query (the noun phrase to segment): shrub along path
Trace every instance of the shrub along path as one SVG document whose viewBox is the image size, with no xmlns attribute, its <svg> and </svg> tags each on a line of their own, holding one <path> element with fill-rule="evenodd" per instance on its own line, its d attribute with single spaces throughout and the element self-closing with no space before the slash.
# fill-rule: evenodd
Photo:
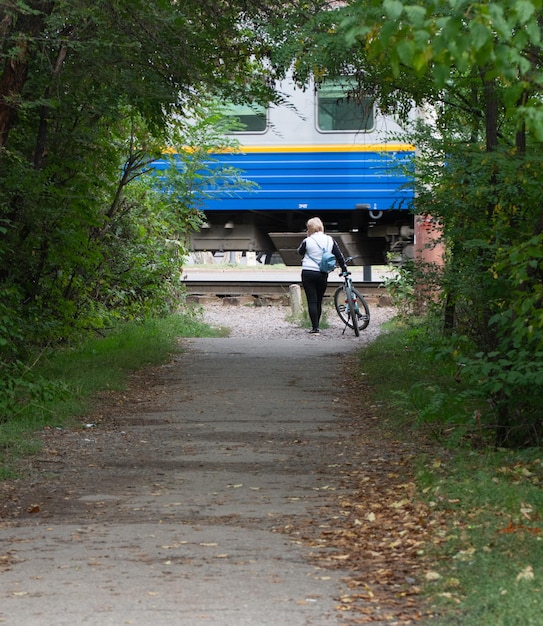
<svg viewBox="0 0 543 626">
<path fill-rule="evenodd" d="M 182 342 L 187 351 L 175 356 L 169 364 L 135 373 L 126 392 L 102 398 L 94 414 L 80 430 L 44 430 L 44 450 L 28 463 L 26 478 L 3 485 L 0 513 L 0 623 L 21 625 L 106 624 L 258 626 L 331 626 L 335 624 L 411 624 L 425 617 L 419 586 L 433 575 L 423 556 L 439 525 L 415 499 L 410 463 L 418 450 L 386 433 L 379 421 L 378 409 L 363 401 L 364 387 L 351 380 L 353 352 L 361 343 L 322 341 L 304 334 L 298 339 L 196 339 Z"/>
</svg>

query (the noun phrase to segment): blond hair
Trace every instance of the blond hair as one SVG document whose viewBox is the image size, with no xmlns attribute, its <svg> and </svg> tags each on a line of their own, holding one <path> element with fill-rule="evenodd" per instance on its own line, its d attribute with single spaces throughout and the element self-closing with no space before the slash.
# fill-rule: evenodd
<svg viewBox="0 0 543 626">
<path fill-rule="evenodd" d="M 308 220 L 306 224 L 307 230 L 308 235 L 312 235 L 313 233 L 320 232 L 324 232 L 324 226 L 320 218 L 315 217 Z"/>
</svg>

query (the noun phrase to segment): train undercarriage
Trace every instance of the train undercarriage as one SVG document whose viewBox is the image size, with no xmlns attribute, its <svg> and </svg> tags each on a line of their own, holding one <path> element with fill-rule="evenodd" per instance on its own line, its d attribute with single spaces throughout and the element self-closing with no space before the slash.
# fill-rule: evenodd
<svg viewBox="0 0 543 626">
<path fill-rule="evenodd" d="M 305 223 L 315 215 L 302 211 L 238 211 L 211 211 L 206 214 L 206 226 L 191 236 L 191 250 L 195 252 L 207 251 L 212 252 L 246 251 L 279 254 L 284 264 L 288 266 L 299 265 L 301 260 L 296 250 L 305 236 Z M 354 257 L 353 264 L 363 266 L 381 265 L 393 262 L 399 264 L 414 257 L 414 222 L 412 213 L 405 210 L 372 211 L 365 207 L 352 211 L 322 211 L 318 214 L 325 226 L 325 231 L 336 239 L 344 255 Z"/>
</svg>

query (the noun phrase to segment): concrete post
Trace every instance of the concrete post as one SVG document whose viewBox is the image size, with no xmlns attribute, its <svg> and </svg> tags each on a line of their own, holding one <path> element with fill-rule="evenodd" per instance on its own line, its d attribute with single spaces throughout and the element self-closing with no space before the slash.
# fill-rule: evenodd
<svg viewBox="0 0 543 626">
<path fill-rule="evenodd" d="M 249 267 L 256 267 L 257 263 L 256 258 L 256 252 L 252 251 L 247 251 L 246 254 L 246 265 Z"/>
<path fill-rule="evenodd" d="M 302 301 L 301 287 L 297 284 L 292 284 L 289 286 L 290 300 L 291 309 L 293 317 L 301 317 L 303 308 Z"/>
</svg>

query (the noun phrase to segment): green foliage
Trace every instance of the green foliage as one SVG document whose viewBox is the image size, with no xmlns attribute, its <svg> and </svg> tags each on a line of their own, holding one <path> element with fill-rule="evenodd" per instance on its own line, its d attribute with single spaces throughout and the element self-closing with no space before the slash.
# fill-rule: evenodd
<svg viewBox="0 0 543 626">
<path fill-rule="evenodd" d="M 414 312 L 416 299 L 415 285 L 416 283 L 414 264 L 408 263 L 399 267 L 391 267 L 392 273 L 386 278 L 383 285 L 387 293 L 391 298 L 393 306 L 397 309 L 399 315 L 405 317 Z"/>
<path fill-rule="evenodd" d="M 21 323 L 12 307 L 17 298 L 16 290 L 8 290 L 6 289 L 3 294 L 3 299 L 0 303 L 0 355 L 10 352 L 12 343 L 20 343 L 23 338 L 23 331 L 21 327 Z"/>
<path fill-rule="evenodd" d="M 538 198 L 541 181 L 540 156 L 531 149 L 523 155 L 506 150 L 487 153 L 449 142 L 447 159 L 449 167 L 439 174 L 439 185 L 423 189 L 430 176 L 435 176 L 435 151 L 431 149 L 425 159 L 421 159 L 421 203 L 430 207 L 441 224 L 448 253 L 440 284 L 440 296 L 446 329 L 452 343 L 458 335 L 466 337 L 459 360 L 463 363 L 462 376 L 469 386 L 476 386 L 488 399 L 493 410 L 487 414 L 488 423 L 495 426 L 498 445 L 532 445 L 541 442 L 542 416 L 536 388 L 541 384 L 541 236 L 536 234 L 541 212 Z"/>
<path fill-rule="evenodd" d="M 380 341 L 375 350 L 384 350 L 390 364 L 388 373 L 372 373 L 383 376 L 382 394 L 393 398 L 398 412 L 408 424 L 423 425 L 441 441 L 447 440 L 452 446 L 463 442 L 471 442 L 477 445 L 495 445 L 521 447 L 540 442 L 542 425 L 539 392 L 543 383 L 542 350 L 522 344 L 524 329 L 517 338 L 506 323 L 503 328 L 503 337 L 498 336 L 499 350 L 485 352 L 477 351 L 481 338 L 474 333 L 454 333 L 443 337 L 440 328 L 441 318 L 436 311 L 418 321 L 404 321 L 403 338 L 391 337 L 392 351 Z M 373 371 L 374 346 L 369 346 L 365 370 Z M 522 343 L 515 348 L 516 340 Z M 394 387 L 399 382 L 399 390 Z"/>
<path fill-rule="evenodd" d="M 23 363 L 18 361 L 4 365 L 0 370 L 0 424 L 14 417 L 20 417 L 29 411 L 34 411 L 42 408 L 53 399 L 60 398 L 66 393 L 65 385 L 57 381 L 50 381 L 34 373 L 32 369 Z"/>
<path fill-rule="evenodd" d="M 122 231 L 134 206 L 126 196 L 120 197 L 125 183 L 120 165 L 124 157 L 121 145 L 115 149 L 115 139 L 110 131 L 110 144 L 95 145 L 91 158 L 79 158 L 80 171 L 69 174 L 72 164 L 66 162 L 63 169 L 57 164 L 42 168 L 43 175 L 34 176 L 30 194 L 25 194 L 23 201 L 18 186 L 12 187 L 7 180 L 2 193 L 3 204 L 7 209 L 18 204 L 18 213 L 11 216 L 11 226 L 4 239 L 3 271 L 2 276 L 5 290 L 13 294 L 12 303 L 22 322 L 23 335 L 27 343 L 41 343 L 67 337 L 75 331 L 103 325 L 108 301 L 102 297 L 105 289 L 119 289 L 114 277 L 121 277 L 127 282 L 127 265 L 136 273 L 138 269 L 138 253 L 145 256 L 146 252 L 142 246 L 142 238 L 131 243 L 134 258 L 120 266 L 116 264 L 118 259 L 110 258 L 107 246 L 114 239 L 123 240 Z M 52 188 L 52 180 L 63 172 L 70 178 L 70 183 L 64 183 L 62 190 Z M 24 164 L 19 168 L 15 162 L 9 174 L 23 182 L 26 178 Z M 100 187 L 91 171 L 95 169 L 94 158 L 100 158 L 103 172 Z M 133 233 L 141 233 L 136 218 L 130 227 Z M 135 216 L 141 216 L 143 209 L 140 203 L 134 211 Z M 120 253 L 127 254 L 127 247 L 115 249 Z M 152 242 L 147 251 L 151 257 Z"/>
<path fill-rule="evenodd" d="M 183 256 L 186 252 L 187 232 L 199 224 L 199 211 L 187 201 L 198 189 L 194 181 L 187 190 L 182 172 L 176 174 L 177 194 L 164 194 L 157 189 L 155 180 L 145 173 L 153 156 L 138 146 L 156 141 L 145 128 L 143 121 L 126 110 L 127 117 L 109 130 L 108 141 L 94 147 L 93 158 L 101 155 L 102 173 L 99 187 L 83 166 L 80 178 L 74 175 L 71 194 L 77 193 L 77 197 L 63 200 L 64 211 L 49 202 L 50 191 L 35 178 L 31 194 L 26 194 L 24 206 L 30 207 L 32 220 L 25 225 L 24 239 L 20 236 L 22 222 L 7 221 L 2 258 L 7 260 L 3 272 L 5 298 L 0 305 L 0 352 L 1 420 L 16 418 L 23 421 L 27 412 L 63 389 L 37 377 L 21 362 L 36 346 L 68 340 L 90 330 L 110 327 L 116 320 L 139 319 L 158 314 L 164 315 L 178 308 L 182 294 L 180 276 Z M 4 190 L 6 205 L 21 192 L 8 186 Z M 210 148 L 200 131 L 196 139 L 202 152 Z M 130 141 L 123 141 L 128 128 Z M 197 168 L 198 160 L 192 159 L 192 166 Z M 8 177 L 17 178 L 11 169 Z M 87 164 L 94 170 L 94 161 Z M 178 141 L 182 135 L 176 129 Z"/>
<path fill-rule="evenodd" d="M 488 325 L 493 337 L 493 346 L 469 356 L 465 361 L 465 376 L 478 383 L 479 387 L 490 398 L 495 409 L 495 418 L 500 427 L 498 444 L 503 445 L 528 445 L 539 444 L 543 437 L 543 411 L 541 407 L 539 390 L 543 384 L 543 310 L 541 273 L 543 268 L 543 238 L 541 234 L 506 247 L 500 246 L 494 257 L 495 261 L 491 269 L 493 280 L 499 284 L 494 301 L 490 302 L 490 315 Z"/>
<path fill-rule="evenodd" d="M 70 186 L 61 192 L 69 194 L 58 207 L 57 194 L 51 199 L 50 184 L 40 186 L 39 179 L 33 181 L 33 195 L 25 195 L 25 205 L 32 209 L 21 238 L 21 218 L 6 229 L 4 281 L 6 292 L 12 294 L 10 319 L 11 349 L 15 357 L 20 346 L 15 339 L 36 344 L 57 340 L 88 329 L 106 327 L 115 319 L 133 319 L 175 310 L 181 294 L 180 274 L 184 255 L 188 249 L 188 234 L 202 222 L 196 203 L 198 190 L 209 183 L 204 174 L 198 172 L 208 151 L 225 146 L 218 129 L 218 117 L 202 110 L 193 114 L 193 124 L 181 123 L 172 127 L 162 140 L 187 155 L 187 168 L 170 168 L 167 183 L 157 182 L 150 165 L 159 152 L 159 140 L 152 135 L 141 118 L 126 107 L 114 126 L 99 127 L 91 158 L 80 160 L 81 171 L 72 175 Z M 4 190 L 5 205 L 10 205 L 21 192 L 8 186 Z M 101 163 L 100 178 L 91 175 L 96 169 L 96 159 Z M 21 320 L 19 333 L 13 333 L 16 318 Z M 174 192 L 163 194 L 164 185 L 169 186 Z M 217 171 L 214 175 L 216 180 L 226 173 Z M 197 153 L 190 146 L 198 146 Z"/>
<path fill-rule="evenodd" d="M 469 387 L 478 389 L 487 399 L 492 410 L 483 413 L 484 424 L 495 428 L 497 445 L 531 445 L 540 443 L 542 417 L 536 390 L 541 381 L 541 250 L 541 210 L 539 197 L 542 180 L 539 146 L 530 136 L 522 150 L 510 147 L 519 137 L 504 119 L 502 144 L 489 151 L 481 145 L 485 129 L 476 115 L 469 114 L 461 97 L 476 105 L 477 77 L 466 81 L 466 91 L 461 90 L 461 82 L 456 83 L 449 93 L 454 108 L 443 107 L 435 128 L 418 124 L 411 139 L 419 149 L 417 160 L 417 199 L 419 211 L 430 216 L 438 225 L 446 247 L 445 266 L 432 273 L 421 267 L 415 268 L 418 306 L 422 297 L 428 297 L 427 310 L 442 320 L 444 337 L 458 354 L 462 378 Z"/>
<path fill-rule="evenodd" d="M 0 374 L 7 389 L 21 386 L 15 367 L 38 347 L 62 344 L 98 329 L 108 329 L 119 320 L 138 320 L 176 310 L 182 295 L 180 276 L 190 231 L 202 224 L 198 205 L 207 185 L 220 181 L 227 187 L 240 173 L 214 170 L 203 164 L 211 151 L 225 147 L 225 126 L 216 112 L 205 110 L 202 103 L 229 98 L 239 101 L 268 101 L 274 97 L 269 78 L 275 71 L 267 61 L 273 42 L 263 29 L 283 22 L 285 8 L 255 0 L 217 4 L 190 0 L 183 2 L 124 0 L 75 1 L 53 0 L 28 6 L 23 1 L 0 6 L 0 293 Z M 169 148 L 178 149 L 180 169 L 170 168 L 158 185 L 151 164 Z M 160 193 L 157 187 L 166 185 L 171 193 Z"/>
<path fill-rule="evenodd" d="M 459 360 L 461 349 L 466 347 L 460 337 L 453 344 L 443 340 L 437 320 L 428 317 L 407 319 L 400 315 L 394 322 L 390 331 L 365 348 L 360 364 L 368 379 L 381 381 L 374 391 L 374 395 L 387 405 L 393 420 L 404 425 L 408 429 L 422 429 L 442 444 L 451 446 L 468 445 L 487 445 L 492 433 L 492 427 L 486 421 L 488 410 L 485 396 L 476 384 L 471 386 L 463 379 L 463 366 Z"/>
<path fill-rule="evenodd" d="M 543 139 L 542 108 L 540 98 L 530 102 L 529 111 L 518 106 L 522 92 L 539 92 L 541 88 L 541 69 L 534 51 L 540 49 L 542 43 L 540 27 L 541 7 L 539 0 L 527 0 L 521 3 L 502 0 L 494 2 L 474 2 L 460 0 L 453 3 L 428 1 L 414 6 L 400 0 L 374 1 L 360 0 L 351 4 L 342 25 L 350 42 L 364 42 L 370 61 L 388 67 L 395 77 L 404 75 L 406 65 L 425 82 L 430 76 L 435 89 L 448 89 L 454 80 L 469 73 L 472 68 L 478 68 L 483 81 L 499 80 L 506 116 L 518 123 L 523 121 L 539 140 Z"/>
</svg>

